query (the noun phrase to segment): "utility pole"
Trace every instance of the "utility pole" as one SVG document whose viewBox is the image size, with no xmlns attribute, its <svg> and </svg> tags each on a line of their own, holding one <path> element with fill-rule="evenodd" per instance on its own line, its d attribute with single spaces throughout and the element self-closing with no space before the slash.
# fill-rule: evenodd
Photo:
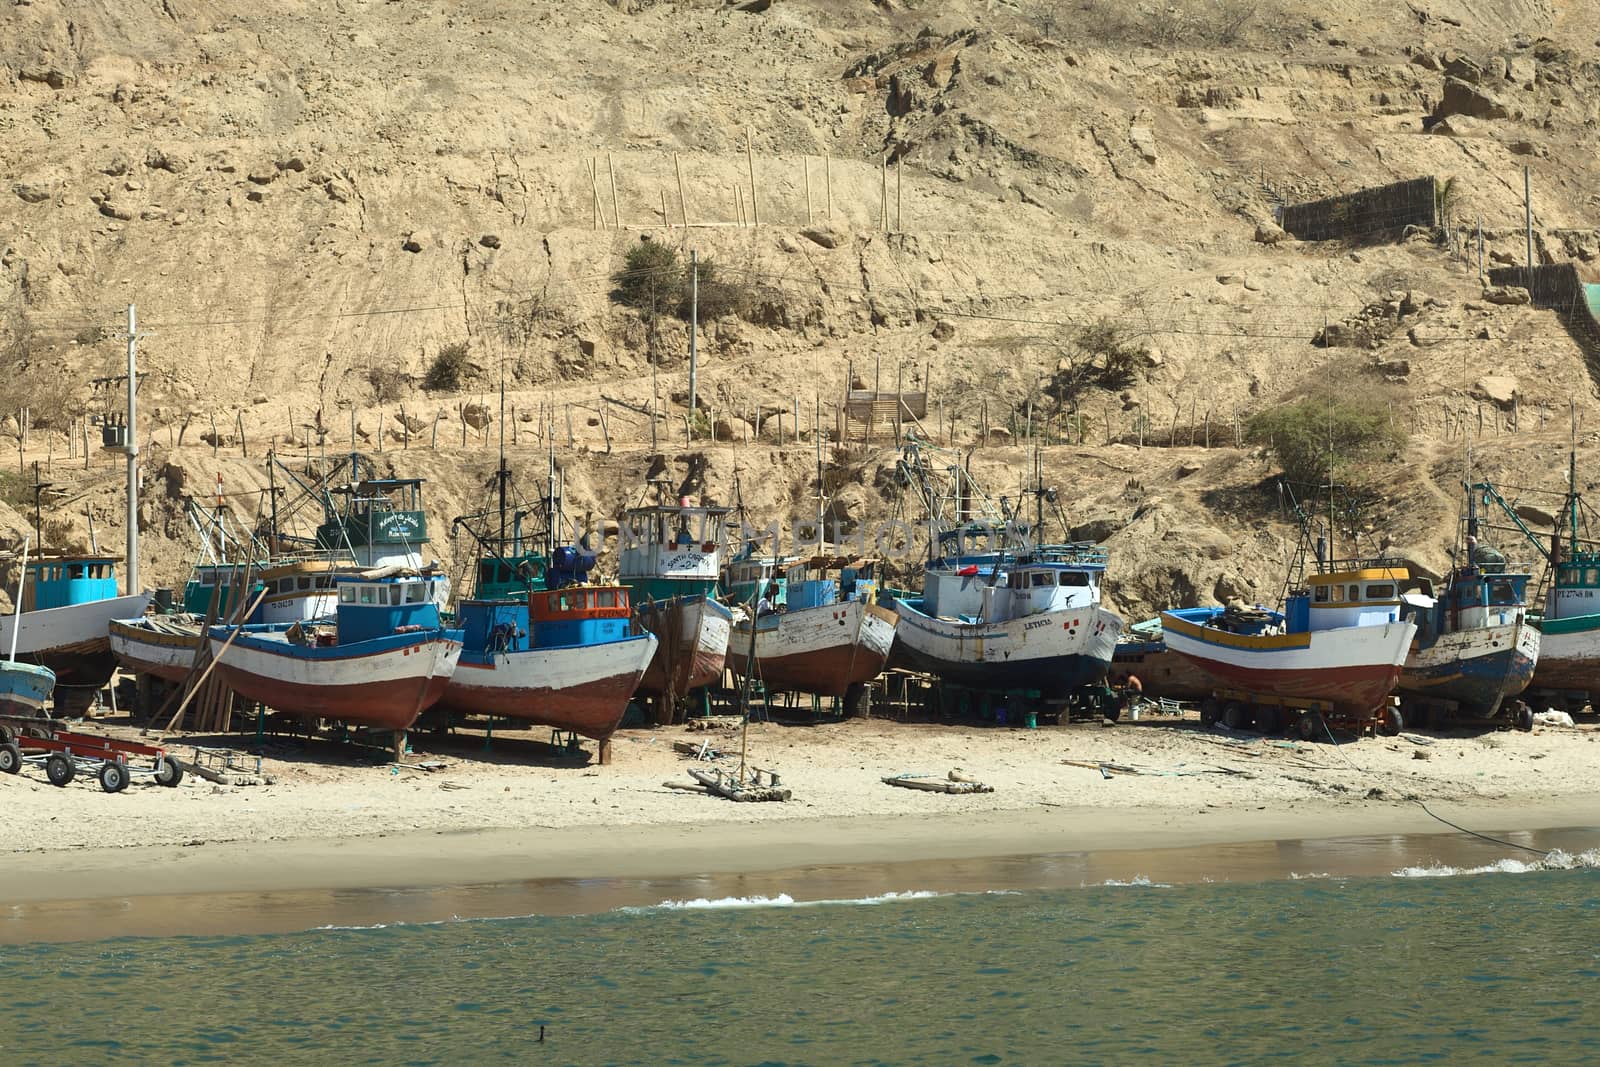
<svg viewBox="0 0 1600 1067">
<path fill-rule="evenodd" d="M 1528 273 L 1527 280 L 1531 289 L 1533 281 L 1533 241 L 1531 219 L 1531 184 L 1530 169 L 1526 164 L 1524 168 L 1525 190 L 1525 221 L 1527 268 Z"/>
<path fill-rule="evenodd" d="M 698 254 L 696 250 L 691 250 L 691 325 L 688 382 L 688 402 L 691 438 L 693 424 L 697 414 L 697 344 L 698 322 Z"/>
<path fill-rule="evenodd" d="M 1477 220 L 1477 241 L 1478 267 L 1480 279 L 1480 287 L 1485 283 L 1484 260 L 1484 246 L 1482 228 L 1482 218 L 1480 213 Z"/>
<path fill-rule="evenodd" d="M 130 303 L 127 308 L 127 388 L 128 400 L 126 424 L 127 439 L 125 449 L 127 461 L 127 529 L 125 570 L 126 591 L 129 596 L 139 592 L 138 473 L 137 416 L 137 380 L 136 357 L 137 338 L 135 305 Z"/>
</svg>

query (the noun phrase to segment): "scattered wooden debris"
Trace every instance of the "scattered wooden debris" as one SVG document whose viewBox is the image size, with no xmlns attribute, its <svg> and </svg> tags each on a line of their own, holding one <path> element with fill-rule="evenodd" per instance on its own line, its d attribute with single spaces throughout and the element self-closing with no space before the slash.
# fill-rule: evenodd
<svg viewBox="0 0 1600 1067">
<path fill-rule="evenodd" d="M 740 802 L 771 801 L 788 801 L 792 795 L 791 789 L 781 787 L 776 773 L 753 768 L 748 782 L 742 781 L 738 774 L 729 773 L 715 768 L 709 771 L 691 768 L 688 773 L 711 794 Z M 761 777 L 764 772 L 768 775 L 768 784 L 762 786 Z"/>
<path fill-rule="evenodd" d="M 714 747 L 712 740 L 708 739 L 698 744 L 692 741 L 684 740 L 674 740 L 672 744 L 674 751 L 684 755 L 688 755 L 699 761 L 718 759 L 724 755 L 720 750 Z"/>
<path fill-rule="evenodd" d="M 957 771 L 951 771 L 948 776 L 942 778 L 931 775 L 903 774 L 882 778 L 885 784 L 911 789 L 955 795 L 965 795 L 994 792 L 994 788 L 975 779 L 962 775 Z"/>
</svg>

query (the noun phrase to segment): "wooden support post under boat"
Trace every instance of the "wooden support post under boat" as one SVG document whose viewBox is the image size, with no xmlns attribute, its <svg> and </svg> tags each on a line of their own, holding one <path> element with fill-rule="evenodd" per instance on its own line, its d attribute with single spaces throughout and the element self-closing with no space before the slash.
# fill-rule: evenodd
<svg viewBox="0 0 1600 1067">
<path fill-rule="evenodd" d="M 608 737 L 598 742 L 597 751 L 597 763 L 600 765 L 611 765 L 613 757 L 612 740 Z"/>
</svg>

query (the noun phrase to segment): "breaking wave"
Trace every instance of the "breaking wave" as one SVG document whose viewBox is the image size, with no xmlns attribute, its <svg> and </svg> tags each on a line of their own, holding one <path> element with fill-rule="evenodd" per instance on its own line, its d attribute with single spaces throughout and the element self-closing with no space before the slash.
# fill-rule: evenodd
<svg viewBox="0 0 1600 1067">
<path fill-rule="evenodd" d="M 1590 849 L 1576 855 L 1557 849 L 1540 858 L 1521 859 L 1506 857 L 1486 865 L 1464 868 L 1441 864 L 1407 867 L 1392 872 L 1392 877 L 1407 878 L 1437 878 L 1486 874 L 1519 874 L 1538 871 L 1586 869 L 1600 869 L 1600 849 Z"/>
</svg>

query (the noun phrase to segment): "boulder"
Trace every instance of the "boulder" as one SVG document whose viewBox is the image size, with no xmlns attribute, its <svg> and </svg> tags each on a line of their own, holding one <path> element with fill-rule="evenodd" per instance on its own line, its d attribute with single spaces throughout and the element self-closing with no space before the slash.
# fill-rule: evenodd
<svg viewBox="0 0 1600 1067">
<path fill-rule="evenodd" d="M 1498 97 L 1479 87 L 1456 77 L 1446 77 L 1443 95 L 1434 112 L 1435 117 L 1442 119 L 1457 115 L 1463 115 L 1478 119 L 1495 120 L 1509 118 L 1510 111 Z"/>
<path fill-rule="evenodd" d="M 1128 136 L 1130 143 L 1148 163 L 1155 163 L 1157 159 L 1156 145 L 1153 131 L 1150 127 L 1142 125 L 1135 125 L 1130 127 Z"/>
<path fill-rule="evenodd" d="M 830 225 L 816 227 L 808 227 L 800 232 L 803 237 L 824 248 L 833 249 L 840 247 L 848 240 L 848 235 L 843 231 Z"/>
<path fill-rule="evenodd" d="M 1475 398 L 1489 401 L 1499 408 L 1508 410 L 1513 407 L 1519 394 L 1519 383 L 1516 377 L 1508 375 L 1493 375 L 1480 378 L 1471 391 L 1471 395 Z"/>
<path fill-rule="evenodd" d="M 1264 220 L 1257 223 L 1254 236 L 1255 242 L 1270 246 L 1276 245 L 1290 238 L 1288 234 L 1274 221 Z"/>
<path fill-rule="evenodd" d="M 19 182 L 13 186 L 15 194 L 26 203 L 37 204 L 49 200 L 53 194 L 49 186 L 33 183 Z"/>
<path fill-rule="evenodd" d="M 942 341 L 946 341 L 954 337 L 956 333 L 956 327 L 949 319 L 939 319 L 935 324 L 931 335 L 937 340 Z"/>
<path fill-rule="evenodd" d="M 1537 527 L 1553 527 L 1556 523 L 1555 515 L 1551 512 L 1539 507 L 1528 504 L 1518 504 L 1513 507 L 1517 515 L 1526 522 Z"/>
<path fill-rule="evenodd" d="M 718 441 L 743 441 L 753 436 L 751 425 L 744 419 L 731 416 L 717 416 L 713 424 L 713 438 Z"/>
<path fill-rule="evenodd" d="M 146 154 L 146 166 L 150 168 L 165 171 L 172 174 L 179 174 L 185 171 L 189 165 L 186 157 L 174 150 L 166 150 L 159 148 L 151 148 Z"/>
<path fill-rule="evenodd" d="M 1525 305 L 1530 303 L 1530 293 L 1525 287 L 1507 285 L 1487 287 L 1482 291 L 1482 299 L 1488 303 L 1500 305 Z"/>
<path fill-rule="evenodd" d="M 21 80 L 45 84 L 54 89 L 59 90 L 76 83 L 76 78 L 57 67 L 51 66 L 33 66 L 24 68 L 18 73 Z"/>
<path fill-rule="evenodd" d="M 413 232 L 406 235 L 402 243 L 403 250 L 413 253 L 418 253 L 428 246 L 428 240 L 426 235 L 420 232 Z"/>
<path fill-rule="evenodd" d="M 480 246 L 490 249 L 499 249 L 501 246 L 501 240 L 499 236 L 494 234 L 485 234 L 480 237 L 479 242 Z"/>
<path fill-rule="evenodd" d="M 1534 60 L 1527 56 L 1516 56 L 1507 60 L 1506 79 L 1512 83 L 1523 88 L 1532 88 L 1537 78 L 1537 66 Z"/>
</svg>

